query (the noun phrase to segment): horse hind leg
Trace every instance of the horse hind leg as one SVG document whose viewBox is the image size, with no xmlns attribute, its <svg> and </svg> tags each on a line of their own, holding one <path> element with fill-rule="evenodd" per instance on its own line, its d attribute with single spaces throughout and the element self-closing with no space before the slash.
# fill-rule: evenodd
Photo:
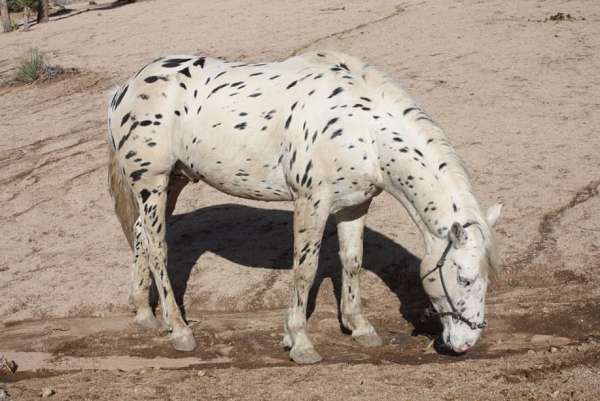
<svg viewBox="0 0 600 401">
<path fill-rule="evenodd" d="M 146 250 L 141 241 L 142 235 L 141 227 L 142 221 L 139 213 L 137 200 L 130 185 L 121 171 L 116 153 L 113 148 L 109 146 L 109 163 L 108 168 L 109 190 L 114 202 L 115 211 L 128 242 L 134 253 L 134 258 L 129 289 L 129 304 L 136 313 L 135 322 L 144 327 L 155 329 L 160 326 L 153 313 L 149 303 L 149 290 L 151 282 Z"/>
<path fill-rule="evenodd" d="M 306 332 L 306 315 L 308 294 L 315 277 L 323 232 L 329 212 L 329 205 L 325 202 L 316 202 L 301 197 L 295 202 L 294 219 L 294 246 L 293 269 L 293 282 L 291 292 L 291 300 L 285 327 L 286 334 L 283 341 L 285 346 L 290 348 L 290 358 L 300 364 L 315 363 L 321 360 Z"/>
<path fill-rule="evenodd" d="M 192 351 L 196 346 L 192 331 L 187 325 L 183 319 L 175 298 L 171 283 L 167 273 L 167 246 L 165 233 L 166 229 L 167 196 L 168 176 L 143 177 L 135 186 L 142 189 L 136 195 L 140 212 L 139 231 L 136 235 L 136 248 L 139 244 L 141 257 L 136 257 L 136 269 L 142 277 L 148 271 L 144 269 L 143 263 L 148 263 L 149 269 L 152 273 L 158 292 L 164 321 L 171 331 L 170 340 L 175 349 L 182 351 Z M 140 293 L 145 291 L 147 301 L 147 286 L 140 286 Z"/>
<path fill-rule="evenodd" d="M 143 245 L 139 240 L 143 234 L 142 227 L 142 219 L 138 217 L 133 228 L 134 234 L 133 243 L 135 261 L 132 271 L 132 275 L 130 283 L 130 298 L 129 302 L 136 312 L 135 322 L 141 326 L 150 329 L 158 329 L 161 325 L 155 317 L 150 304 L 150 293 L 151 279 L 148 261 L 148 256 Z M 184 187 L 188 184 L 189 180 L 185 175 L 180 174 L 174 169 L 170 176 L 167 192 L 167 197 L 166 216 L 167 220 L 172 214 L 175 208 L 178 197 Z"/>
<path fill-rule="evenodd" d="M 139 216 L 134 226 L 134 250 L 134 260 L 130 285 L 130 302 L 136 313 L 135 322 L 142 327 L 150 329 L 160 329 L 160 324 L 154 315 L 149 299 L 149 291 L 151 283 L 148 255 L 147 248 L 143 241 L 142 216 Z"/>
<path fill-rule="evenodd" d="M 337 225 L 340 249 L 339 255 L 343 266 L 342 295 L 340 304 L 342 324 L 352 332 L 352 337 L 360 344 L 364 346 L 380 346 L 382 341 L 372 325 L 364 315 L 362 311 L 360 291 L 360 272 L 362 268 L 364 222 L 371 201 L 368 201 L 360 205 L 343 209 L 336 213 Z"/>
</svg>

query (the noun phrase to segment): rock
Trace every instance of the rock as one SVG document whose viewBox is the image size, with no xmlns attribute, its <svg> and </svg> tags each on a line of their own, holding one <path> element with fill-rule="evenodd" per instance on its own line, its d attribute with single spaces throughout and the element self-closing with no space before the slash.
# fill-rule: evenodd
<svg viewBox="0 0 600 401">
<path fill-rule="evenodd" d="M 200 370 L 197 372 L 197 376 L 200 377 L 202 377 L 206 375 L 206 372 L 202 370 Z"/>
<path fill-rule="evenodd" d="M 55 391 L 53 389 L 49 388 L 44 388 L 42 391 L 41 396 L 42 398 L 46 398 L 50 397 L 55 394 Z"/>
<path fill-rule="evenodd" d="M 531 349 L 529 349 L 527 353 L 531 355 L 535 354 L 536 353 L 535 350 Z"/>
<path fill-rule="evenodd" d="M 423 349 L 423 353 L 426 354 L 432 354 L 436 353 L 434 346 L 435 344 L 435 340 L 431 340 L 427 346 Z"/>
<path fill-rule="evenodd" d="M 17 370 L 18 366 L 15 361 L 7 359 L 3 356 L 0 356 L 0 372 L 4 371 L 8 373 L 14 374 Z"/>
<path fill-rule="evenodd" d="M 560 349 L 556 348 L 558 347 L 552 346 L 549 348 L 549 352 L 552 353 L 554 353 L 558 351 Z"/>
<path fill-rule="evenodd" d="M 514 384 L 522 383 L 520 382 L 522 381 L 520 377 L 516 375 L 505 375 L 504 378 L 505 379 L 507 383 Z"/>
<path fill-rule="evenodd" d="M 0 389 L 0 401 L 5 401 L 10 399 L 10 394 L 9 396 L 8 392 L 1 388 Z"/>
<path fill-rule="evenodd" d="M 551 346 L 549 345 L 558 346 L 562 346 L 567 345 L 573 341 L 570 338 L 554 336 L 549 335 L 535 334 L 530 339 L 531 343 L 538 346 Z"/>
</svg>

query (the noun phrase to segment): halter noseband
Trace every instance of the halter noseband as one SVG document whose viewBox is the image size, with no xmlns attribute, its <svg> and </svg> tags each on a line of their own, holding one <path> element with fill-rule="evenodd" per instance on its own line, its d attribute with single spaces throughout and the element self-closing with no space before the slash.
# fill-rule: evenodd
<svg viewBox="0 0 600 401">
<path fill-rule="evenodd" d="M 448 239 L 448 243 L 435 267 L 425 274 L 421 279 L 422 283 L 425 278 L 437 270 L 439 270 L 440 279 L 445 296 L 452 310 L 451 312 L 430 313 L 426 316 L 429 317 L 440 316 L 438 317 L 450 316 L 465 323 L 473 330 L 486 328 L 488 322 L 484 320 L 480 323 L 473 322 L 462 315 L 455 307 L 447 290 L 442 270 L 442 268 L 445 263 L 448 254 L 452 246 L 452 241 Z M 469 223 L 463 224 L 463 229 L 475 223 Z"/>
</svg>

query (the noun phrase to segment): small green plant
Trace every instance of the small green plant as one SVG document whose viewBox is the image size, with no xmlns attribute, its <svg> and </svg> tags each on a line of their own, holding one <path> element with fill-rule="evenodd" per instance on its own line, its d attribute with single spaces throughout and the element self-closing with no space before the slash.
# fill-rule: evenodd
<svg viewBox="0 0 600 401">
<path fill-rule="evenodd" d="M 70 74 L 75 74 L 79 73 L 79 70 L 75 68 L 64 68 L 59 65 L 52 65 L 48 63 L 43 53 L 36 48 L 32 48 L 25 53 L 18 61 L 18 65 L 16 69 L 15 81 L 27 84 L 29 84 L 40 81 L 46 81 Z"/>
<path fill-rule="evenodd" d="M 29 84 L 38 80 L 44 76 L 48 68 L 44 55 L 37 49 L 33 48 L 28 51 L 19 61 L 16 74 L 16 79 L 21 82 Z"/>
</svg>

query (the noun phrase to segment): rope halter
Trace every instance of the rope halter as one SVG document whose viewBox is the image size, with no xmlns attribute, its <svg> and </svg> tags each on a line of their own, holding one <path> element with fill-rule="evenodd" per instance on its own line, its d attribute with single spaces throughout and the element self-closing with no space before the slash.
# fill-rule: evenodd
<svg viewBox="0 0 600 401">
<path fill-rule="evenodd" d="M 473 322 L 461 314 L 454 305 L 446 287 L 443 272 L 443 267 L 452 246 L 452 241 L 449 239 L 445 248 L 435 267 L 426 273 L 421 279 L 422 281 L 437 270 L 439 273 L 440 279 L 445 296 L 451 308 L 452 312 L 436 312 L 427 314 L 427 317 L 434 317 L 436 316 L 441 317 L 450 316 L 457 320 L 461 321 L 468 325 L 473 330 L 486 328 L 487 324 L 486 319 L 479 323 Z M 464 228 L 476 223 L 468 222 L 463 225 Z"/>
</svg>

